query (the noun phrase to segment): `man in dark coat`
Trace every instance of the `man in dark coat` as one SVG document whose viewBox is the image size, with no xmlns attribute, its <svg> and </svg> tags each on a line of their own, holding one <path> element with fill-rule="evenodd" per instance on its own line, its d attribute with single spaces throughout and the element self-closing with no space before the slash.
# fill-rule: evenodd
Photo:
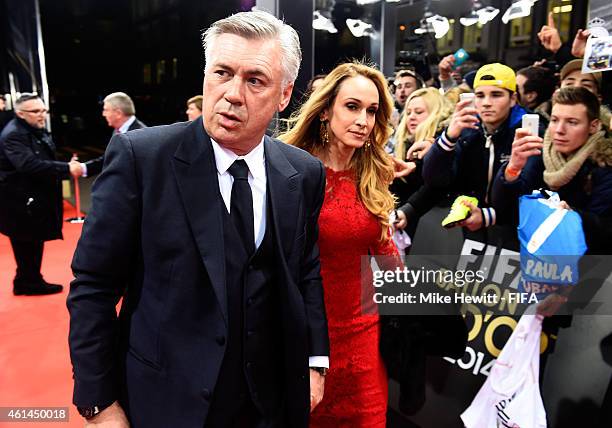
<svg viewBox="0 0 612 428">
<path fill-rule="evenodd" d="M 45 128 L 47 110 L 42 100 L 35 94 L 24 94 L 16 102 L 16 117 L 6 125 L 0 136 L 0 233 L 9 236 L 17 264 L 17 271 L 14 280 L 14 295 L 35 295 L 56 293 L 62 291 L 62 286 L 45 282 L 40 272 L 44 241 L 62 239 L 62 227 L 63 215 L 61 185 L 61 179 L 70 173 L 76 176 L 81 175 L 81 168 L 78 162 L 60 162 L 55 160 L 55 147 Z"/>
<path fill-rule="evenodd" d="M 67 302 L 71 317 L 69 341 L 74 372 L 74 403 L 91 426 L 165 428 L 199 427 L 308 428 L 309 412 L 322 400 L 325 370 L 329 365 L 329 344 L 320 272 L 318 240 L 318 217 L 325 193 L 325 171 L 320 161 L 305 152 L 264 135 L 271 118 L 288 105 L 301 58 L 298 35 L 293 29 L 267 12 L 242 12 L 214 23 L 205 33 L 204 109 L 202 119 L 114 135 L 105 157 L 105 167 L 93 186 L 93 202 L 71 266 L 75 275 Z M 114 308 L 123 295 L 119 318 Z"/>
</svg>

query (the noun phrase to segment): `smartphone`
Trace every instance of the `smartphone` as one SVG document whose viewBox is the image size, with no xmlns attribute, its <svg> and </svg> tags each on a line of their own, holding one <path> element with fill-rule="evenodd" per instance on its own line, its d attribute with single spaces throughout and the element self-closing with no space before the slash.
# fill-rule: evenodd
<svg viewBox="0 0 612 428">
<path fill-rule="evenodd" d="M 475 101 L 474 103 L 475 98 L 475 94 L 473 93 L 461 93 L 459 96 L 459 101 L 461 102 L 467 100 L 471 101 L 469 102 L 471 103 L 466 106 L 470 108 L 475 108 Z"/>
<path fill-rule="evenodd" d="M 469 57 L 469 55 L 467 51 L 464 50 L 466 49 L 460 48 L 453 55 L 455 59 L 454 65 L 453 68 L 456 68 L 463 64 Z"/>
<path fill-rule="evenodd" d="M 522 128 L 529 130 L 530 134 L 533 136 L 538 136 L 539 132 L 539 114 L 525 114 L 522 118 Z"/>
</svg>

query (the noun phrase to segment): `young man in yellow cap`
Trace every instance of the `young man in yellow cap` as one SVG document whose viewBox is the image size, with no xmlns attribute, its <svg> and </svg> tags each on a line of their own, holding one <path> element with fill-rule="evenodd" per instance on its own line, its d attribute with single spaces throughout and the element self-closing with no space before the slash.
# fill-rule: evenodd
<svg viewBox="0 0 612 428">
<path fill-rule="evenodd" d="M 521 126 L 522 116 L 528 112 L 517 103 L 516 86 L 516 76 L 512 69 L 502 64 L 494 63 L 485 65 L 478 70 L 474 82 L 475 99 L 473 108 L 470 101 L 464 100 L 457 104 L 449 126 L 430 150 L 424 160 L 423 169 L 423 178 L 427 185 L 438 187 L 448 187 L 456 194 L 476 197 L 479 202 L 479 207 L 466 203 L 470 211 L 469 217 L 457 225 L 464 227 L 465 236 L 483 242 L 495 242 L 509 248 L 518 248 L 515 229 L 517 219 L 504 217 L 506 213 L 497 213 L 490 205 L 492 183 L 501 164 L 508 160 L 510 156 L 515 130 Z M 498 223 L 507 226 L 502 228 L 491 228 Z"/>
</svg>

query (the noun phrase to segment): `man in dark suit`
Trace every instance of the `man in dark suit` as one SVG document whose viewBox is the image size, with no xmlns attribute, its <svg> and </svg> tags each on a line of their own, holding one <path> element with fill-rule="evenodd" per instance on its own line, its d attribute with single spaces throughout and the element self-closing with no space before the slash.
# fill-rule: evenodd
<svg viewBox="0 0 612 428">
<path fill-rule="evenodd" d="M 130 131 L 147 127 L 144 123 L 137 119 L 135 115 L 135 107 L 131 98 L 126 94 L 122 92 L 116 92 L 108 95 L 104 99 L 102 115 L 107 121 L 108 125 L 114 129 L 113 134 L 121 134 Z M 85 177 L 99 174 L 102 169 L 104 156 L 99 157 L 81 164 Z"/>
<path fill-rule="evenodd" d="M 204 42 L 206 59 L 203 119 L 114 136 L 107 152 L 104 169 L 94 185 L 92 209 L 87 219 L 72 265 L 75 276 L 67 302 L 70 313 L 70 346 L 75 378 L 74 402 L 90 426 L 132 427 L 210 427 L 307 428 L 309 411 L 321 401 L 329 349 L 317 243 L 318 217 L 324 196 L 325 180 L 323 165 L 307 153 L 263 135 L 273 115 L 288 105 L 301 58 L 298 35 L 293 29 L 266 12 L 244 12 L 216 22 L 205 33 Z M 121 311 L 118 319 L 114 307 L 123 295 Z"/>
<path fill-rule="evenodd" d="M 61 185 L 61 180 L 71 173 L 76 176 L 81 175 L 81 168 L 77 162 L 60 162 L 55 159 L 55 146 L 50 136 L 45 129 L 47 109 L 39 95 L 26 93 L 21 95 L 15 105 L 16 117 L 8 123 L 0 135 L 0 233 L 9 237 L 17 265 L 13 291 L 15 295 L 38 295 L 58 293 L 62 291 L 62 285 L 46 283 L 40 272 L 43 253 L 44 242 L 62 238 L 63 207 Z"/>
</svg>

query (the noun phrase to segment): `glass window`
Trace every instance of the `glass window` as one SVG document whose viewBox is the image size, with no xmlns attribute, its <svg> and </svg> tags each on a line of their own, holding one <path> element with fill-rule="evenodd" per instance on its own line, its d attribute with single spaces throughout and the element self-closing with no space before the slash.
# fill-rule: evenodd
<svg viewBox="0 0 612 428">
<path fill-rule="evenodd" d="M 161 60 L 157 62 L 156 67 L 156 82 L 157 84 L 161 84 L 164 80 L 164 78 L 166 74 L 166 62 L 165 60 Z"/>
<path fill-rule="evenodd" d="M 529 45 L 531 42 L 532 25 L 533 17 L 532 18 L 533 11 L 532 7 L 532 13 L 528 16 L 510 21 L 510 47 L 516 47 Z"/>
<path fill-rule="evenodd" d="M 549 0 L 548 5 L 548 13 L 552 11 L 556 27 L 558 30 L 562 40 L 565 42 L 570 40 L 571 13 L 573 8 L 572 4 L 573 0 Z"/>
<path fill-rule="evenodd" d="M 463 48 L 469 52 L 473 52 L 479 50 L 481 44 L 482 30 L 483 26 L 479 23 L 472 26 L 464 27 Z"/>
<path fill-rule="evenodd" d="M 143 82 L 145 85 L 149 85 L 152 83 L 151 64 L 145 64 L 143 68 Z"/>
<path fill-rule="evenodd" d="M 452 52 L 455 24 L 455 19 L 449 19 L 450 28 L 444 37 L 436 40 L 437 50 L 440 54 L 444 54 Z"/>
</svg>

